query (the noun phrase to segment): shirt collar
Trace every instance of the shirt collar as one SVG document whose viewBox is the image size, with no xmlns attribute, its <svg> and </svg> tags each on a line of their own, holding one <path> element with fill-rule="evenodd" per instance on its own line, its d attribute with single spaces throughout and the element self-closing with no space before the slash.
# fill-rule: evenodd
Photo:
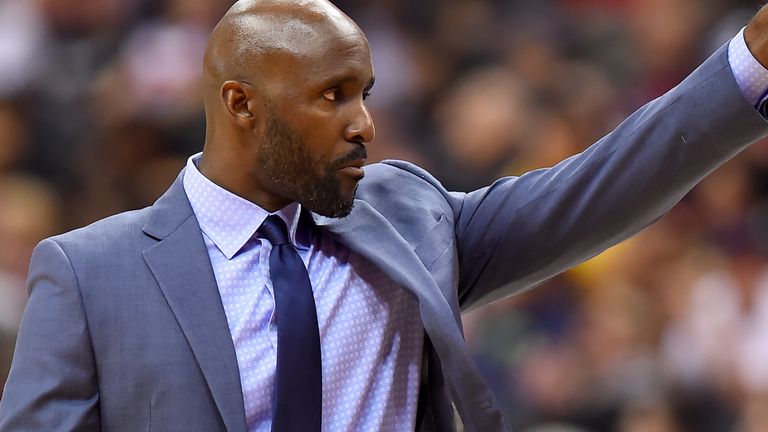
<svg viewBox="0 0 768 432">
<path fill-rule="evenodd" d="M 295 202 L 274 213 L 270 213 L 259 206 L 221 187 L 210 180 L 199 171 L 197 167 L 201 152 L 188 158 L 182 184 L 201 229 L 217 247 L 228 259 L 232 259 L 243 247 L 270 214 L 275 214 L 282 218 L 289 229 L 290 242 L 297 248 L 306 249 L 305 245 L 297 243 L 296 237 L 301 211 L 300 204 Z"/>
</svg>

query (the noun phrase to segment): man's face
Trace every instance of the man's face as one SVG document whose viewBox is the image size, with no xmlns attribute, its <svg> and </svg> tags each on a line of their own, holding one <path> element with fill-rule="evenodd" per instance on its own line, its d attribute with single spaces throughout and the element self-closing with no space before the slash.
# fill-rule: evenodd
<svg viewBox="0 0 768 432">
<path fill-rule="evenodd" d="M 354 195 L 357 185 L 356 176 L 339 170 L 355 161 L 365 160 L 367 156 L 367 149 L 361 145 L 346 153 L 335 158 L 315 157 L 311 146 L 303 139 L 297 131 L 270 111 L 267 118 L 263 143 L 258 155 L 260 167 L 276 186 L 291 195 L 292 200 L 299 202 L 304 206 L 319 214 L 330 217 L 344 217 L 352 211 Z M 344 181 L 343 176 L 350 177 L 353 181 Z"/>
<path fill-rule="evenodd" d="M 280 77 L 273 86 L 267 85 L 267 102 L 264 129 L 258 154 L 258 167 L 271 183 L 275 192 L 301 204 L 312 211 L 328 217 L 344 217 L 352 210 L 356 188 L 363 175 L 362 165 L 368 155 L 364 144 L 374 138 L 374 125 L 364 101 L 373 83 L 373 74 L 368 43 L 362 35 L 358 33 L 343 37 L 328 38 L 320 37 L 303 45 L 301 54 L 282 57 L 274 66 Z"/>
</svg>

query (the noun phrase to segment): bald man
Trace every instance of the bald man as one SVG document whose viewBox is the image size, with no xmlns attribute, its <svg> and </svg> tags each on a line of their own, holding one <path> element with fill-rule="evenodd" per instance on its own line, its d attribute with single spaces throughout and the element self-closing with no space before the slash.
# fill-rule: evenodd
<svg viewBox="0 0 768 432">
<path fill-rule="evenodd" d="M 325 0 L 244 0 L 234 5 L 213 32 L 205 58 L 205 106 L 208 126 L 203 154 L 193 155 L 175 183 L 152 207 L 111 217 L 79 230 L 45 240 L 36 249 L 29 272 L 30 296 L 0 412 L 1 431 L 230 431 L 503 431 L 507 425 L 465 349 L 459 313 L 527 289 L 623 240 L 657 219 L 708 173 L 767 132 L 761 83 L 768 58 L 768 9 L 763 9 L 745 29 L 671 92 L 645 106 L 591 148 L 548 169 L 502 180 L 469 194 L 448 192 L 431 175 L 406 162 L 390 161 L 362 168 L 375 129 L 365 101 L 374 79 L 368 43 L 358 26 Z"/>
</svg>

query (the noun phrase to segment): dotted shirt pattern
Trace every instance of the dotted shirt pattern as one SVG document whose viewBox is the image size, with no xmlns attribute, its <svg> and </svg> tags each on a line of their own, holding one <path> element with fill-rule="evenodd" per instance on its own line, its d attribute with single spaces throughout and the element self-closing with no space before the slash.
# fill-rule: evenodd
<svg viewBox="0 0 768 432">
<path fill-rule="evenodd" d="M 414 296 L 393 282 L 375 266 L 316 228 L 299 226 L 300 206 L 295 203 L 277 212 L 290 228 L 289 235 L 307 267 L 317 308 L 321 345 L 323 382 L 322 431 L 414 431 L 417 405 L 424 332 L 419 318 L 418 305 Z M 217 282 L 236 352 L 242 386 L 248 432 L 270 432 L 275 377 L 277 336 L 272 285 L 269 276 L 269 254 L 272 246 L 256 232 L 269 213 L 256 205 L 221 188 L 200 173 L 195 164 L 199 154 L 189 158 L 182 182 L 202 231 Z"/>
</svg>

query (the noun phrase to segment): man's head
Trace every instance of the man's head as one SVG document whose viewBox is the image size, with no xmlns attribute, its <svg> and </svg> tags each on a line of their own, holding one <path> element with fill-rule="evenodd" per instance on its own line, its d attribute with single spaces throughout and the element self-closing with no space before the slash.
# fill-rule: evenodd
<svg viewBox="0 0 768 432">
<path fill-rule="evenodd" d="M 230 9 L 212 33 L 204 60 L 205 102 L 207 128 L 205 149 L 200 168 L 203 173 L 217 183 L 272 212 L 296 200 L 312 211 L 331 217 L 345 216 L 351 210 L 355 191 L 362 174 L 361 166 L 367 155 L 364 144 L 374 138 L 374 125 L 364 101 L 373 83 L 373 72 L 368 41 L 353 21 L 326 0 L 241 0 Z"/>
</svg>

